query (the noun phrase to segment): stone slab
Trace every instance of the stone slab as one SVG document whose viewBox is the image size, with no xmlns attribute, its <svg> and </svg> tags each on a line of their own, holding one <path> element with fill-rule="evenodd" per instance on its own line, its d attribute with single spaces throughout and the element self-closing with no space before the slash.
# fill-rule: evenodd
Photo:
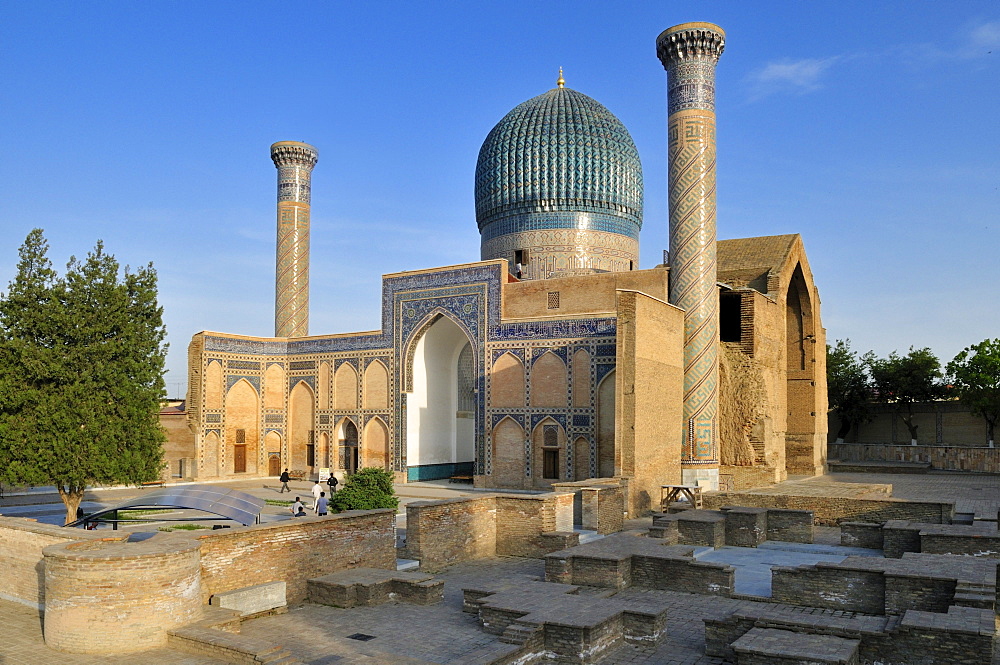
<svg viewBox="0 0 1000 665">
<path fill-rule="evenodd" d="M 861 640 L 824 635 L 807 634 L 784 630 L 757 627 L 752 629 L 732 643 L 732 647 L 739 655 L 739 662 L 752 664 L 765 663 L 787 665 L 854 665 L 858 663 L 858 651 Z"/>
<path fill-rule="evenodd" d="M 282 581 L 275 581 L 215 594 L 210 598 L 210 605 L 238 611 L 244 616 L 275 609 L 286 606 L 286 583 Z"/>
</svg>

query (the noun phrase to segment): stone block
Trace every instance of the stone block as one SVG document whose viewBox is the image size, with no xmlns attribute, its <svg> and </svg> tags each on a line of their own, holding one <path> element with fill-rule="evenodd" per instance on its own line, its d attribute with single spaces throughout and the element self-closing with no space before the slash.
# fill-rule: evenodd
<svg viewBox="0 0 1000 665">
<path fill-rule="evenodd" d="M 725 545 L 741 547 L 757 547 L 760 543 L 765 541 L 767 536 L 767 508 L 739 507 L 723 508 L 725 516 Z"/>
<path fill-rule="evenodd" d="M 900 558 L 905 552 L 920 552 L 920 526 L 904 520 L 889 520 L 883 524 L 883 548 L 884 556 L 888 558 Z"/>
<path fill-rule="evenodd" d="M 767 531 L 766 540 L 774 540 L 786 542 L 813 543 L 813 537 L 814 515 L 812 511 L 787 509 L 768 508 L 767 515 Z"/>
<path fill-rule="evenodd" d="M 286 606 L 286 583 L 282 581 L 276 581 L 214 594 L 210 600 L 210 604 L 221 608 L 239 611 L 244 616 L 275 609 Z"/>
<path fill-rule="evenodd" d="M 678 544 L 700 546 L 721 547 L 725 544 L 726 536 L 725 514 L 717 511 L 697 510 L 690 510 L 676 514 L 678 537 Z"/>
<path fill-rule="evenodd" d="M 777 629 L 757 627 L 750 630 L 734 642 L 731 647 L 738 655 L 739 665 L 858 665 L 860 640 L 824 635 L 816 635 Z"/>
<path fill-rule="evenodd" d="M 883 550 L 883 536 L 882 525 L 878 523 L 854 522 L 844 522 L 840 524 L 841 532 L 841 546 L 854 547 Z"/>
</svg>

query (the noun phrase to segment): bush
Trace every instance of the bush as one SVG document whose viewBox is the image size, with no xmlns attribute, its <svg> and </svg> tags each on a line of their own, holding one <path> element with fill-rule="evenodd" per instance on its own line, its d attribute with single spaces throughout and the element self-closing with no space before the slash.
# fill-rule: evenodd
<svg viewBox="0 0 1000 665">
<path fill-rule="evenodd" d="M 392 473 L 383 469 L 374 467 L 367 467 L 360 470 L 348 478 L 342 489 L 334 493 L 330 502 L 334 510 L 338 512 L 349 510 L 365 510 L 385 508 L 397 508 L 398 500 L 394 493 Z"/>
</svg>

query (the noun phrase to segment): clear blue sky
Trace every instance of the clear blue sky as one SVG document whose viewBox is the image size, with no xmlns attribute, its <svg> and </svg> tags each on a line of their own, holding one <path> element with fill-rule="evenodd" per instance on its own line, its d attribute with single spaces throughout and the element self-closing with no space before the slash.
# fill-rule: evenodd
<svg viewBox="0 0 1000 665">
<path fill-rule="evenodd" d="M 641 268 L 659 264 L 667 242 L 664 71 L 655 56 L 655 38 L 663 29 L 685 21 L 714 21 L 727 31 L 727 46 L 717 71 L 719 237 L 728 238 L 801 232 L 822 297 L 822 315 L 830 339 L 849 338 L 860 351 L 930 346 L 944 362 L 968 344 L 1000 335 L 1000 156 L 1000 5 L 996 1 L 822 2 L 511 2 L 497 3 L 5 2 L 0 7 L 0 125 L 5 153 L 0 163 L 0 290 L 13 278 L 17 248 L 32 227 L 44 227 L 56 265 L 87 251 L 99 237 L 122 263 L 156 265 L 171 347 L 166 381 L 171 395 L 183 392 L 187 341 L 200 329 L 269 336 L 272 332 L 276 174 L 267 150 L 274 140 L 303 140 L 318 147 L 321 159 L 314 173 L 310 330 L 315 334 L 378 329 L 380 274 L 478 260 L 479 246 L 473 206 L 473 173 L 479 146 L 492 126 L 513 106 L 554 86 L 561 65 L 569 87 L 596 98 L 622 119 L 638 145 L 645 172 L 646 201 Z"/>
</svg>

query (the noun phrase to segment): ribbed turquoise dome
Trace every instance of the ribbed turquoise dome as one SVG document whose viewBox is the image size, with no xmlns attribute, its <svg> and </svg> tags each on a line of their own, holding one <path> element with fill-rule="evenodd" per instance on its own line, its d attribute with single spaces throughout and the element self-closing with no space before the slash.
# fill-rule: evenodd
<svg viewBox="0 0 1000 665">
<path fill-rule="evenodd" d="M 569 88 L 558 87 L 516 106 L 489 133 L 480 150 L 476 168 L 475 195 L 477 223 L 484 237 L 529 229 L 570 227 L 576 218 L 559 212 L 588 212 L 599 230 L 623 234 L 637 239 L 642 220 L 643 190 L 641 163 L 633 140 L 621 121 L 596 100 Z M 492 232 L 486 227 L 502 221 Z"/>
</svg>

